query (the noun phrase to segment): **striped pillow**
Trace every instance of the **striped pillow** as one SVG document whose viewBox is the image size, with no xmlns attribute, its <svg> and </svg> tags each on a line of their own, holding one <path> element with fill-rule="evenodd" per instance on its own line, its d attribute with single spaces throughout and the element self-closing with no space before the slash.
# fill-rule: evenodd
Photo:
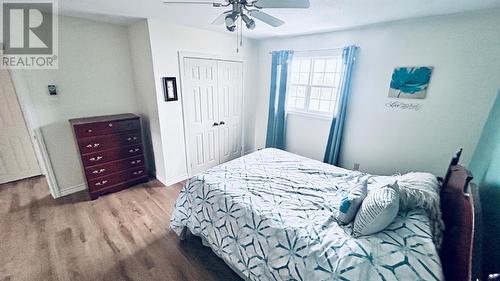
<svg viewBox="0 0 500 281">
<path fill-rule="evenodd" d="M 364 235 L 370 235 L 383 230 L 393 221 L 399 211 L 400 193 L 398 185 L 396 181 L 394 184 L 385 186 L 368 194 L 368 195 L 363 202 L 355 218 L 353 228 L 353 236 L 357 237 Z"/>
</svg>

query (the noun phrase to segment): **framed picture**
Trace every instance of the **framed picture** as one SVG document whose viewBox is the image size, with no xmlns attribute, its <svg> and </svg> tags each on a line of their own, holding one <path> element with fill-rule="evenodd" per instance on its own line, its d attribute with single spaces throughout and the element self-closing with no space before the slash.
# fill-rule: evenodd
<svg viewBox="0 0 500 281">
<path fill-rule="evenodd" d="M 177 91 L 176 78 L 174 77 L 163 77 L 162 79 L 164 90 L 164 97 L 166 102 L 172 101 L 176 101 L 178 100 Z"/>
<path fill-rule="evenodd" d="M 388 96 L 392 98 L 420 99 L 424 99 L 426 97 L 427 91 L 433 68 L 434 67 L 399 67 L 394 70 L 391 81 L 390 88 Z"/>
</svg>

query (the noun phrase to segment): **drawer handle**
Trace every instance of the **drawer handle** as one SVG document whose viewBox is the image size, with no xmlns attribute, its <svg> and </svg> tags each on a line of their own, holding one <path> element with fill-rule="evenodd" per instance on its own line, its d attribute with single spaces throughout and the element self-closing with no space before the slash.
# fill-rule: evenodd
<svg viewBox="0 0 500 281">
<path fill-rule="evenodd" d="M 143 173 L 143 171 L 141 170 L 139 171 L 133 172 L 133 175 L 139 175 Z"/>
<path fill-rule="evenodd" d="M 134 160 L 129 163 L 134 165 L 137 164 L 138 164 L 142 162 L 142 160 Z"/>
<path fill-rule="evenodd" d="M 95 144 L 90 144 L 85 147 L 89 148 L 95 148 L 101 145 L 99 144 L 101 143 L 93 143 Z"/>
<path fill-rule="evenodd" d="M 106 169 L 102 168 L 103 169 L 95 170 L 91 173 L 98 174 L 102 173 L 106 171 Z"/>
<path fill-rule="evenodd" d="M 87 132 L 90 133 L 94 131 L 92 129 L 88 129 Z"/>
<path fill-rule="evenodd" d="M 113 127 L 113 124 L 111 123 L 108 124 L 109 127 Z"/>
<path fill-rule="evenodd" d="M 103 180 L 103 181 L 95 183 L 96 186 L 100 186 L 105 184 L 109 181 L 105 180 Z"/>
<path fill-rule="evenodd" d="M 137 152 L 141 149 L 137 148 L 134 148 L 136 149 L 130 149 L 129 152 L 132 153 Z"/>
<path fill-rule="evenodd" d="M 96 156 L 98 157 L 93 157 L 88 160 L 92 161 L 98 161 L 102 159 L 104 157 L 102 156 Z"/>
<path fill-rule="evenodd" d="M 128 141 L 137 140 L 137 137 L 128 137 L 127 139 Z"/>
</svg>

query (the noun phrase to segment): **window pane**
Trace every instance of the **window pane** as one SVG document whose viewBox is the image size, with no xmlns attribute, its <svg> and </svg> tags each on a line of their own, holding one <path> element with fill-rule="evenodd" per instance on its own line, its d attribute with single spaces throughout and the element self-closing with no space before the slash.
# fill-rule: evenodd
<svg viewBox="0 0 500 281">
<path fill-rule="evenodd" d="M 327 62 L 326 63 L 325 72 L 335 72 L 336 70 L 337 62 L 338 61 L 333 59 L 329 59 L 325 61 Z"/>
<path fill-rule="evenodd" d="M 311 90 L 311 99 L 318 99 L 320 98 L 321 88 L 316 87 L 312 87 Z"/>
<path fill-rule="evenodd" d="M 288 90 L 288 91 L 287 95 L 290 96 L 296 96 L 297 88 L 297 86 L 293 85 L 291 85 Z"/>
<path fill-rule="evenodd" d="M 291 83 L 295 83 L 293 84 L 299 83 L 299 73 L 296 73 L 292 72 L 291 77 Z"/>
<path fill-rule="evenodd" d="M 298 97 L 302 97 L 305 98 L 306 92 L 306 87 L 302 86 L 297 86 L 296 96 Z"/>
<path fill-rule="evenodd" d="M 331 102 L 327 101 L 324 100 L 320 102 L 319 112 L 320 111 L 325 112 L 329 112 L 330 104 L 330 103 Z"/>
<path fill-rule="evenodd" d="M 331 90 L 333 89 L 329 88 L 325 88 L 321 89 L 321 99 L 323 100 L 327 100 L 327 101 L 331 100 Z"/>
<path fill-rule="evenodd" d="M 322 85 L 323 83 L 324 77 L 324 73 L 314 73 L 313 77 L 313 81 L 312 84 L 315 85 Z"/>
<path fill-rule="evenodd" d="M 325 85 L 328 85 L 333 86 L 335 73 L 325 73 L 324 82 Z"/>
<path fill-rule="evenodd" d="M 343 68 L 343 64 L 342 61 L 339 60 L 337 63 L 337 68 L 336 72 L 340 72 L 338 73 L 342 72 Z"/>
<path fill-rule="evenodd" d="M 336 104 L 336 100 L 333 100 L 330 104 L 329 108 L 329 112 L 332 112 L 332 114 L 335 109 Z"/>
<path fill-rule="evenodd" d="M 288 107 L 294 108 L 295 107 L 296 99 L 295 97 L 287 97 L 288 101 Z"/>
<path fill-rule="evenodd" d="M 339 87 L 340 86 L 340 82 L 342 75 L 342 73 L 336 73 L 335 78 L 334 84 L 332 84 L 336 87 Z"/>
<path fill-rule="evenodd" d="M 325 70 L 325 60 L 323 59 L 317 59 L 315 60 L 314 61 L 314 72 L 324 72 Z"/>
<path fill-rule="evenodd" d="M 311 99 L 309 105 L 309 110 L 317 111 L 319 107 L 319 100 L 315 99 Z"/>
<path fill-rule="evenodd" d="M 300 60 L 293 60 L 292 63 L 292 73 L 298 73 L 300 70 Z"/>
<path fill-rule="evenodd" d="M 296 100 L 295 107 L 298 108 L 299 108 L 303 109 L 305 105 L 305 99 L 303 98 L 296 98 Z"/>
<path fill-rule="evenodd" d="M 300 73 L 300 78 L 299 83 L 302 84 L 308 84 L 309 77 L 309 73 Z"/>
<path fill-rule="evenodd" d="M 311 61 L 308 59 L 303 59 L 302 61 L 301 59 L 300 68 L 300 72 L 308 72 L 306 73 L 310 72 L 310 65 Z"/>
</svg>

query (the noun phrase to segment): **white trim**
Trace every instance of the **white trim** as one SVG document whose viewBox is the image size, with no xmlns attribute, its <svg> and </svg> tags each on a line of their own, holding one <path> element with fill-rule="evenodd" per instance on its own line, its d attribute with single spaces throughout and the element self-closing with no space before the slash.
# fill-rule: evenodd
<svg viewBox="0 0 500 281">
<path fill-rule="evenodd" d="M 186 115 L 187 113 L 187 106 L 184 101 L 183 98 L 184 83 L 182 78 L 184 75 L 184 60 L 187 58 L 228 61 L 237 62 L 242 63 L 242 104 L 240 120 L 241 128 L 241 152 L 243 156 L 244 140 L 244 134 L 246 127 L 244 116 L 244 110 L 245 88 L 244 82 L 245 78 L 245 63 L 243 58 L 235 56 L 220 55 L 214 54 L 199 53 L 195 52 L 179 51 L 178 54 L 179 71 L 179 75 L 180 87 L 178 97 L 182 105 L 182 113 L 184 134 L 185 152 L 186 166 L 187 174 L 186 178 L 193 176 L 193 174 L 190 159 L 190 151 L 189 144 L 187 138 L 188 131 L 187 130 L 188 127 Z M 167 183 L 171 182 L 171 179 L 163 183 L 168 186 Z M 174 178 L 181 178 L 180 176 Z"/>
<path fill-rule="evenodd" d="M 58 185 L 48 152 L 42 133 L 40 129 L 36 129 L 34 132 L 36 136 L 37 146 L 39 147 L 42 158 L 44 168 L 44 172 L 48 183 L 49 189 L 53 197 L 56 198 L 61 197 L 61 190 Z"/>
<path fill-rule="evenodd" d="M 174 177 L 173 177 L 169 179 L 164 182 L 160 181 L 166 186 L 170 186 L 174 184 L 178 183 L 185 180 L 189 178 L 189 175 L 187 174 L 182 174 L 182 175 Z"/>
<path fill-rule="evenodd" d="M 327 120 L 331 121 L 333 119 L 333 115 L 330 115 L 315 113 L 305 111 L 291 110 L 287 110 L 287 115 L 293 115 L 305 117 L 310 118 L 320 119 Z"/>
<path fill-rule="evenodd" d="M 82 191 L 87 189 L 87 185 L 85 183 L 81 183 L 81 184 L 76 185 L 65 188 L 61 190 L 60 191 L 60 197 L 72 194 L 77 192 Z"/>
</svg>

